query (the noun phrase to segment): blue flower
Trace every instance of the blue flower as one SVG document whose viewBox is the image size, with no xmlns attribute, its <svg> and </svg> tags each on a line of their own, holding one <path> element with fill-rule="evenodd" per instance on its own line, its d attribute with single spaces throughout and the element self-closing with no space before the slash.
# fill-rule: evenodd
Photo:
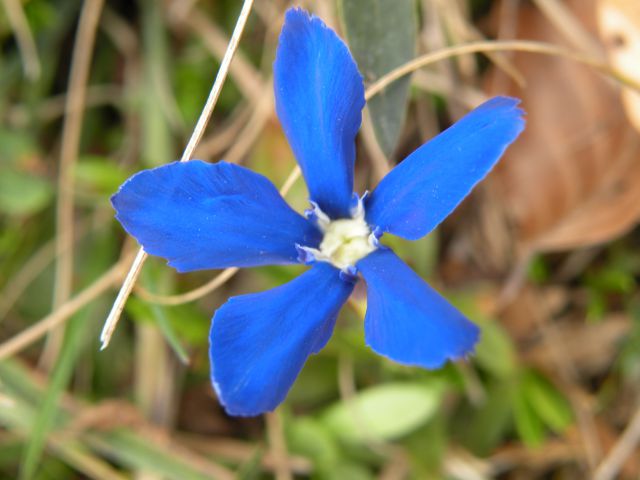
<svg viewBox="0 0 640 480">
<path fill-rule="evenodd" d="M 307 262 L 312 267 L 291 282 L 269 291 L 232 297 L 214 313 L 210 337 L 211 380 L 219 398 L 229 415 L 251 416 L 275 409 L 284 399 L 308 356 L 322 349 L 331 336 L 339 310 L 351 294 L 358 274 L 366 281 L 368 301 L 364 326 L 366 342 L 374 351 L 397 362 L 431 369 L 471 353 L 480 331 L 409 268 L 393 251 L 378 242 L 385 232 L 414 241 L 426 235 L 448 216 L 469 192 L 486 175 L 525 126 L 516 98 L 494 97 L 408 156 L 381 181 L 372 193 L 361 198 L 353 194 L 355 138 L 361 123 L 361 111 L 365 103 L 363 81 L 345 44 L 321 20 L 298 8 L 287 11 L 274 65 L 276 108 L 282 127 L 301 168 L 308 187 L 312 207 L 302 216 L 291 209 L 268 179 L 245 168 L 223 162 L 209 164 L 201 161 L 179 162 L 138 173 L 125 182 L 112 199 L 118 220 L 149 254 L 167 258 L 168 264 L 181 272 L 200 270 Z"/>
</svg>

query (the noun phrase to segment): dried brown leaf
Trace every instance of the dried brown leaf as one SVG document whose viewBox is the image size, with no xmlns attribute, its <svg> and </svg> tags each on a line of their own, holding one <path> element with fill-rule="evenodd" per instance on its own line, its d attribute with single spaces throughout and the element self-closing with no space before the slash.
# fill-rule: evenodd
<svg viewBox="0 0 640 480">
<path fill-rule="evenodd" d="M 510 232 L 518 253 L 522 256 L 534 251 L 564 250 L 609 241 L 630 229 L 640 218 L 640 186 L 640 137 L 628 124 L 615 87 L 590 68 L 562 59 L 517 52 L 513 57 L 514 63 L 527 79 L 527 87 L 522 89 L 503 78 L 491 84 L 509 85 L 505 93 L 520 97 L 528 114 L 528 123 L 524 134 L 509 150 L 507 155 L 491 177 L 492 196 L 497 197 L 487 208 L 494 208 L 499 205 L 511 228 Z M 526 4 L 520 8 L 517 29 L 519 39 L 532 39 L 568 46 L 565 39 L 535 7 Z M 595 0 L 572 0 L 566 4 L 588 31 L 595 32 Z M 495 221 L 483 229 L 495 238 Z"/>
</svg>

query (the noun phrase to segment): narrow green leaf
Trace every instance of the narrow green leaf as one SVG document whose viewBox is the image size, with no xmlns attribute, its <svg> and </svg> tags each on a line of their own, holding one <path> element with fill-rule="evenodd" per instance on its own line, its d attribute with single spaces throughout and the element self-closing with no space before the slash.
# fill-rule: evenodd
<svg viewBox="0 0 640 480">
<path fill-rule="evenodd" d="M 143 321 L 146 319 L 153 318 L 158 326 L 161 332 L 168 344 L 174 352 L 182 364 L 189 364 L 189 356 L 168 317 L 166 309 L 156 304 L 150 303 L 146 303 L 134 298 L 127 304 L 127 310 L 133 315 L 136 320 Z"/>
<path fill-rule="evenodd" d="M 187 464 L 182 460 L 171 455 L 169 447 L 162 449 L 140 437 L 130 430 L 123 429 L 109 432 L 105 432 L 100 435 L 87 435 L 88 443 L 93 447 L 114 459 L 117 463 L 128 466 L 131 470 L 138 470 L 161 476 L 165 478 L 172 478 L 184 480 L 206 480 L 212 477 Z"/>
<path fill-rule="evenodd" d="M 324 417 L 325 424 L 337 435 L 346 440 L 357 442 L 372 440 L 387 440 L 400 437 L 418 428 L 428 421 L 436 412 L 440 403 L 443 389 L 440 383 L 427 384 L 419 383 L 389 383 L 361 391 L 349 402 L 338 404 L 328 410 Z"/>
<path fill-rule="evenodd" d="M 473 452 L 482 456 L 486 456 L 495 449 L 506 436 L 508 431 L 512 426 L 514 394 L 514 385 L 512 381 L 501 379 L 490 379 L 485 388 L 487 396 L 486 400 L 467 415 L 460 415 L 460 427 L 463 433 L 462 437 L 464 444 Z"/>
<path fill-rule="evenodd" d="M 390 71 L 415 57 L 416 29 L 416 7 L 413 0 L 339 0 L 338 3 L 349 46 L 366 83 L 371 83 Z M 405 119 L 409 89 L 409 78 L 406 77 L 395 82 L 373 98 L 368 103 L 377 140 L 384 153 L 388 156 L 392 154 L 396 146 Z"/>
<path fill-rule="evenodd" d="M 146 166 L 155 166 L 167 163 L 172 160 L 173 148 L 167 116 L 166 79 L 171 78 L 166 33 L 163 22 L 161 5 L 152 0 L 138 0 L 142 13 L 143 57 L 144 83 L 140 91 L 141 98 L 142 130 L 142 158 Z"/>
<path fill-rule="evenodd" d="M 44 447 L 50 432 L 60 421 L 60 416 L 58 404 L 63 391 L 67 388 L 80 355 L 86 346 L 87 331 L 91 325 L 91 319 L 96 317 L 95 312 L 102 311 L 103 306 L 100 301 L 95 301 L 72 317 L 66 327 L 64 339 L 47 387 L 38 400 L 36 411 L 26 443 L 21 466 L 21 478 L 29 479 L 33 477 L 41 460 Z M 112 244 L 110 237 L 103 237 L 91 243 L 95 250 L 88 259 L 81 250 L 77 253 L 81 261 L 82 268 L 78 268 L 80 274 L 92 279 L 104 271 L 105 267 L 111 260 Z"/>
<path fill-rule="evenodd" d="M 21 478 L 28 479 L 33 477 L 39 464 L 46 441 L 46 437 L 54 426 L 58 415 L 57 402 L 68 384 L 83 343 L 84 334 L 88 325 L 87 321 L 89 312 L 85 309 L 81 314 L 75 316 L 68 324 L 65 334 L 65 339 L 59 357 L 52 374 L 50 381 L 35 415 L 23 454 L 20 472 Z"/>
<path fill-rule="evenodd" d="M 573 417 L 572 410 L 569 403 L 551 383 L 541 376 L 533 372 L 529 372 L 526 376 L 524 386 L 528 400 L 533 409 L 547 427 L 555 432 L 562 432 L 572 421 Z"/>
<path fill-rule="evenodd" d="M 134 430 L 122 428 L 117 430 L 101 431 L 88 431 L 80 433 L 78 437 L 69 437 L 68 442 L 63 442 L 57 447 L 68 452 L 80 449 L 81 452 L 95 452 L 110 459 L 115 464 L 135 470 L 147 471 L 165 478 L 174 478 L 184 480 L 204 480 L 219 477 L 210 473 L 218 471 L 226 477 L 231 475 L 223 466 L 210 462 L 206 465 L 186 460 L 180 456 L 171 455 L 171 447 L 160 441 L 150 441 L 148 436 L 140 435 Z M 24 366 L 16 361 L 10 359 L 0 363 L 0 379 L 4 392 L 13 402 L 10 407 L 0 408 L 0 426 L 20 435 L 24 435 L 37 420 L 35 397 L 41 397 L 47 393 L 39 384 L 35 384 L 32 376 Z M 54 426 L 62 425 L 70 420 L 75 413 L 58 404 L 54 404 Z"/>
<path fill-rule="evenodd" d="M 254 452 L 249 459 L 242 463 L 235 473 L 236 480 L 259 480 L 261 477 L 261 462 L 264 456 L 264 452 L 262 448 L 256 448 Z"/>
<path fill-rule="evenodd" d="M 532 447 L 540 446 L 543 442 L 545 437 L 545 431 L 544 426 L 539 417 L 534 410 L 528 400 L 527 393 L 525 385 L 526 381 L 523 381 L 517 390 L 513 400 L 513 410 L 515 425 L 519 436 L 525 445 Z"/>
</svg>

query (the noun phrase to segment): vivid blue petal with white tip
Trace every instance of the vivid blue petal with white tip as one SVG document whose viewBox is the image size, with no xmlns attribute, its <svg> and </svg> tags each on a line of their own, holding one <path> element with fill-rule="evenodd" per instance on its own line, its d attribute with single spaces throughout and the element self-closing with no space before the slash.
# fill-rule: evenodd
<svg viewBox="0 0 640 480">
<path fill-rule="evenodd" d="M 182 272 L 203 269 L 297 263 L 296 243 L 316 246 L 322 238 L 316 227 L 289 207 L 271 182 L 263 176 L 242 167 L 222 162 L 213 164 L 195 160 L 187 162 L 177 162 L 153 169 L 140 172 L 129 179 L 112 198 L 117 218 L 128 233 L 135 237 L 147 253 L 166 258 L 171 266 Z"/>
<path fill-rule="evenodd" d="M 331 218 L 350 217 L 349 208 L 352 196 L 355 153 L 355 138 L 361 124 L 361 112 L 365 102 L 363 82 L 355 63 L 343 41 L 319 19 L 300 9 L 289 9 L 286 14 L 274 65 L 274 83 L 276 110 L 286 136 L 300 166 L 308 186 L 310 197 Z"/>
<path fill-rule="evenodd" d="M 447 360 L 453 360 L 470 354 L 479 338 L 479 329 L 428 285 L 388 248 L 380 248 L 358 262 L 357 266 L 361 272 L 367 284 L 367 309 L 365 317 L 365 340 L 374 351 L 399 363 L 433 369 L 441 367 Z"/>
<path fill-rule="evenodd" d="M 470 192 L 477 183 L 483 179 L 497 162 L 507 148 L 517 137 L 524 128 L 523 111 L 517 107 L 520 100 L 506 97 L 495 97 L 475 109 L 449 128 L 416 150 L 384 177 L 365 203 L 368 223 L 377 226 L 383 231 L 412 240 L 418 239 L 432 231 L 441 221 L 445 219 Z"/>
<path fill-rule="evenodd" d="M 212 382 L 220 401 L 230 415 L 253 416 L 273 410 L 282 402 L 309 355 L 322 349 L 331 335 L 338 312 L 353 289 L 353 284 L 340 279 L 339 271 L 327 263 L 316 263 L 312 268 L 287 284 L 265 292 L 233 297 L 217 310 L 213 318 L 210 337 L 210 354 Z"/>
</svg>

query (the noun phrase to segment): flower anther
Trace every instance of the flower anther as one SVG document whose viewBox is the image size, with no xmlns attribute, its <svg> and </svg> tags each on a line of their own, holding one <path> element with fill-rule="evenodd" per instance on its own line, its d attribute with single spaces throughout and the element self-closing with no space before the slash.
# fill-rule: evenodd
<svg viewBox="0 0 640 480">
<path fill-rule="evenodd" d="M 301 260 L 308 264 L 314 261 L 327 262 L 344 272 L 350 273 L 355 271 L 355 266 L 358 261 L 377 249 L 379 245 L 378 236 L 374 233 L 366 222 L 363 201 L 359 198 L 356 205 L 351 211 L 352 217 L 332 220 L 313 202 L 312 209 L 306 211 L 308 219 L 314 220 L 323 233 L 323 238 L 318 248 L 296 245 L 301 254 Z"/>
</svg>

